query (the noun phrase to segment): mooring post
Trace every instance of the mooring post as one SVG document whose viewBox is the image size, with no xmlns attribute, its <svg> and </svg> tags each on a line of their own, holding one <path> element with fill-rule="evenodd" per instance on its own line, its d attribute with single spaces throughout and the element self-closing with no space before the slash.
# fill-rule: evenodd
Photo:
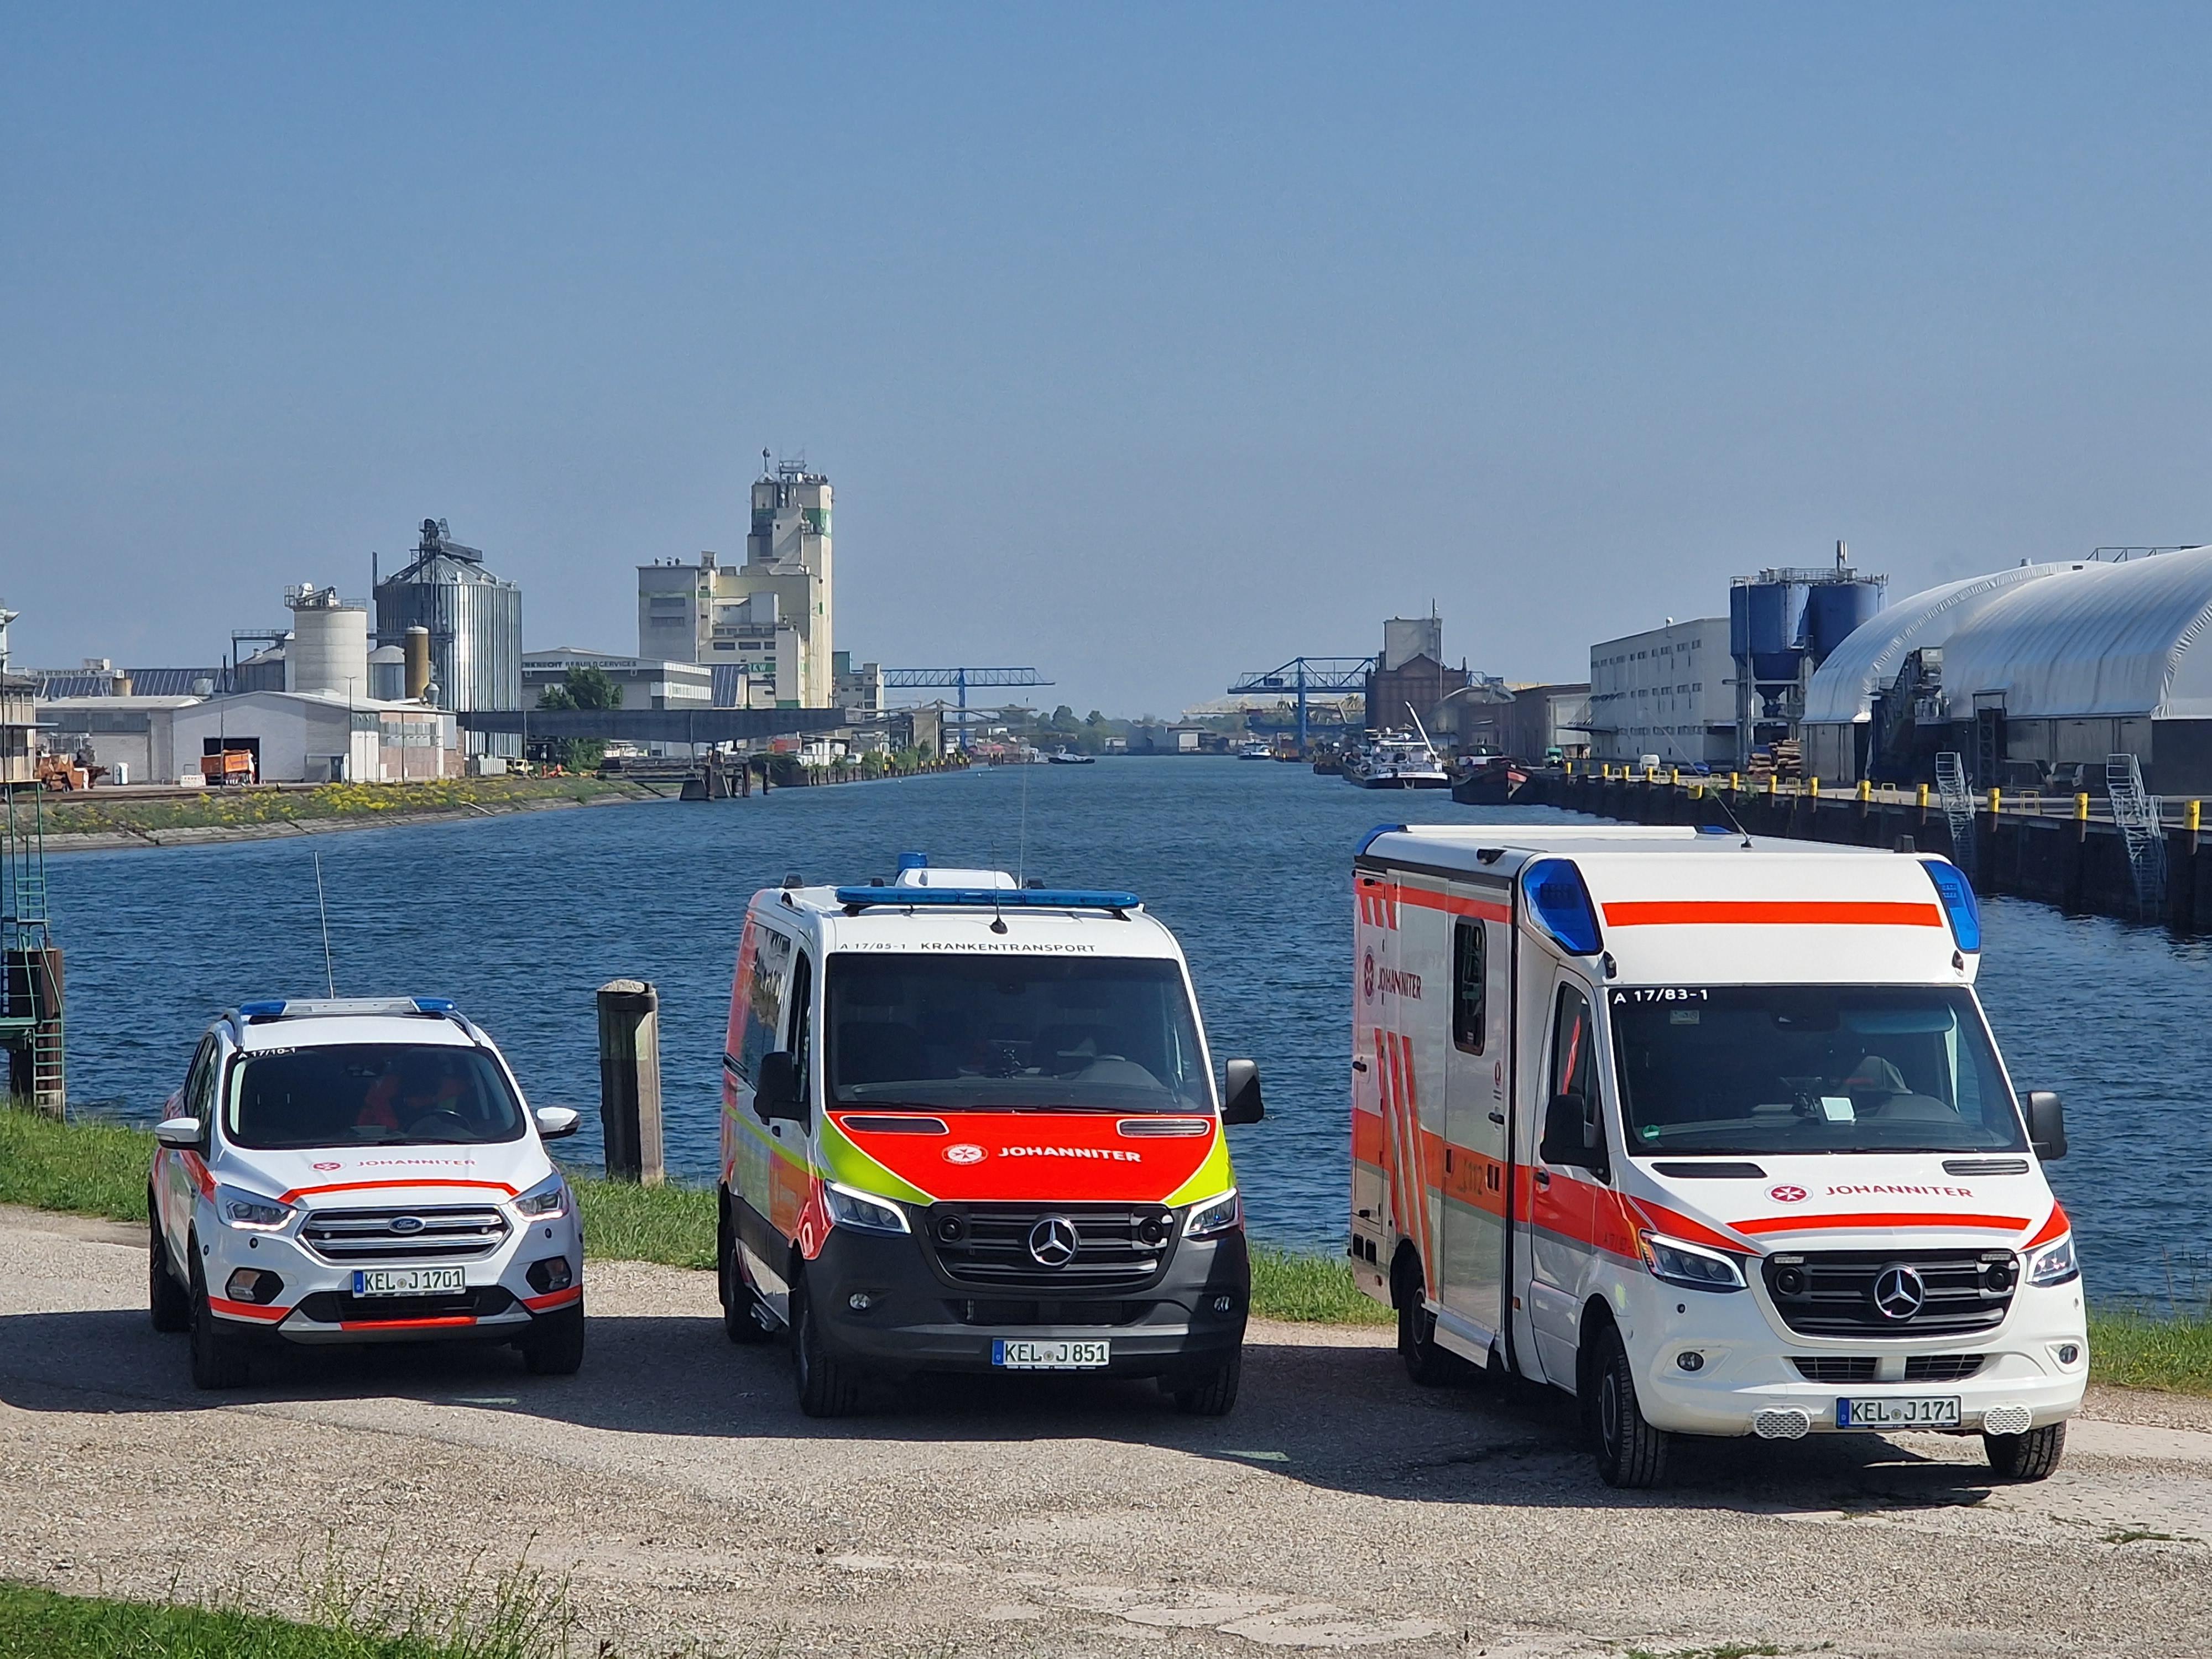
<svg viewBox="0 0 2212 1659">
<path fill-rule="evenodd" d="M 602 1122 L 606 1174 L 610 1179 L 659 1186 L 665 1179 L 656 990 L 649 982 L 623 978 L 601 986 L 597 994 L 601 1079 Z"/>
</svg>

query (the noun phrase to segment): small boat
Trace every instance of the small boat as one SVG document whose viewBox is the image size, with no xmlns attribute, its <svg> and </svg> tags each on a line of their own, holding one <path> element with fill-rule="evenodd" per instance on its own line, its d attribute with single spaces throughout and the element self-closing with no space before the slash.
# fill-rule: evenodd
<svg viewBox="0 0 2212 1659">
<path fill-rule="evenodd" d="M 1242 760 L 1253 761 L 1263 761 L 1272 759 L 1274 752 L 1266 741 L 1255 740 L 1244 743 L 1239 749 L 1237 757 Z"/>
<path fill-rule="evenodd" d="M 1504 755 L 1482 755 L 1468 757 L 1451 787 L 1453 801 L 1459 804 L 1485 805 L 1508 804 L 1527 781 L 1527 771 L 1516 762 Z"/>
<path fill-rule="evenodd" d="M 1364 788 L 1449 788 L 1452 781 L 1431 744 L 1423 736 L 1401 731 L 1376 733 L 1346 754 L 1341 772 L 1347 780 Z"/>
<path fill-rule="evenodd" d="M 1048 763 L 1057 765 L 1088 765 L 1096 763 L 1096 757 L 1078 753 L 1064 746 L 1047 755 L 1046 758 Z"/>
</svg>

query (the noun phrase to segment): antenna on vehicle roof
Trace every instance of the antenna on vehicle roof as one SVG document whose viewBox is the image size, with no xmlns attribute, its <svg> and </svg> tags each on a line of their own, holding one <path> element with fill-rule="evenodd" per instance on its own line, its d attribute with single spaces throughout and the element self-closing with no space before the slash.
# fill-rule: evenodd
<svg viewBox="0 0 2212 1659">
<path fill-rule="evenodd" d="M 1716 787 L 1711 791 L 1710 798 L 1715 802 L 1736 833 L 1742 836 L 1741 848 L 1746 850 L 1753 848 L 1753 838 L 1729 805 L 1725 796 Z M 1690 758 L 1686 752 L 1670 733 L 1657 733 L 1668 747 L 1675 750 L 1679 757 L 1686 761 Z"/>
<path fill-rule="evenodd" d="M 313 859 L 326 973 L 326 986 L 330 998 L 336 1000 L 334 971 L 327 917 L 327 910 L 319 854 L 318 850 L 313 853 Z"/>
<path fill-rule="evenodd" d="M 1017 879 L 1018 885 L 1025 885 L 1025 865 L 1026 825 L 1029 765 L 1025 761 L 1021 775 L 1021 790 L 1018 837 L 1018 841 Z"/>
</svg>

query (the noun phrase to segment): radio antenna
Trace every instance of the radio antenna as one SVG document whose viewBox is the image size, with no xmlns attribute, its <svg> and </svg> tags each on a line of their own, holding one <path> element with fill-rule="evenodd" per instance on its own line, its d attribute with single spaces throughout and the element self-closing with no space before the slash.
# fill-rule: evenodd
<svg viewBox="0 0 2212 1659">
<path fill-rule="evenodd" d="M 319 850 L 313 854 L 314 867 L 325 964 L 327 993 L 332 1000 L 336 1000 L 334 970 L 327 917 L 327 910 Z"/>
<path fill-rule="evenodd" d="M 1022 767 L 1018 837 L 1018 841 L 1017 878 L 1018 885 L 1025 885 L 1026 821 L 1030 763 L 1025 760 Z"/>
<path fill-rule="evenodd" d="M 1709 789 L 1709 796 L 1719 808 L 1736 833 L 1742 837 L 1741 847 L 1746 850 L 1753 848 L 1753 839 L 1729 804 L 1723 793 L 1716 787 Z M 1686 761 L 1690 758 L 1687 753 L 1671 734 L 1662 733 L 1662 741 L 1681 759 Z"/>
</svg>

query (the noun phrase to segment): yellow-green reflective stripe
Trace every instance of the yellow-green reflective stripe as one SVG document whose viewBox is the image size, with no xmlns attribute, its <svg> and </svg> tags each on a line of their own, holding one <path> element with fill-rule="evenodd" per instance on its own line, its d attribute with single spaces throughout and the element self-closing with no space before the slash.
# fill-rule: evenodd
<svg viewBox="0 0 2212 1659">
<path fill-rule="evenodd" d="M 1171 1206 L 1211 1199 L 1229 1189 L 1234 1182 L 1225 1134 L 1217 1130 L 1210 1153 L 1199 1169 L 1164 1201 Z"/>
<path fill-rule="evenodd" d="M 912 1203 L 927 1204 L 933 1201 L 932 1195 L 909 1182 L 861 1150 L 838 1127 L 834 1120 L 824 1116 L 819 1148 L 830 1178 L 877 1195 Z"/>
</svg>

